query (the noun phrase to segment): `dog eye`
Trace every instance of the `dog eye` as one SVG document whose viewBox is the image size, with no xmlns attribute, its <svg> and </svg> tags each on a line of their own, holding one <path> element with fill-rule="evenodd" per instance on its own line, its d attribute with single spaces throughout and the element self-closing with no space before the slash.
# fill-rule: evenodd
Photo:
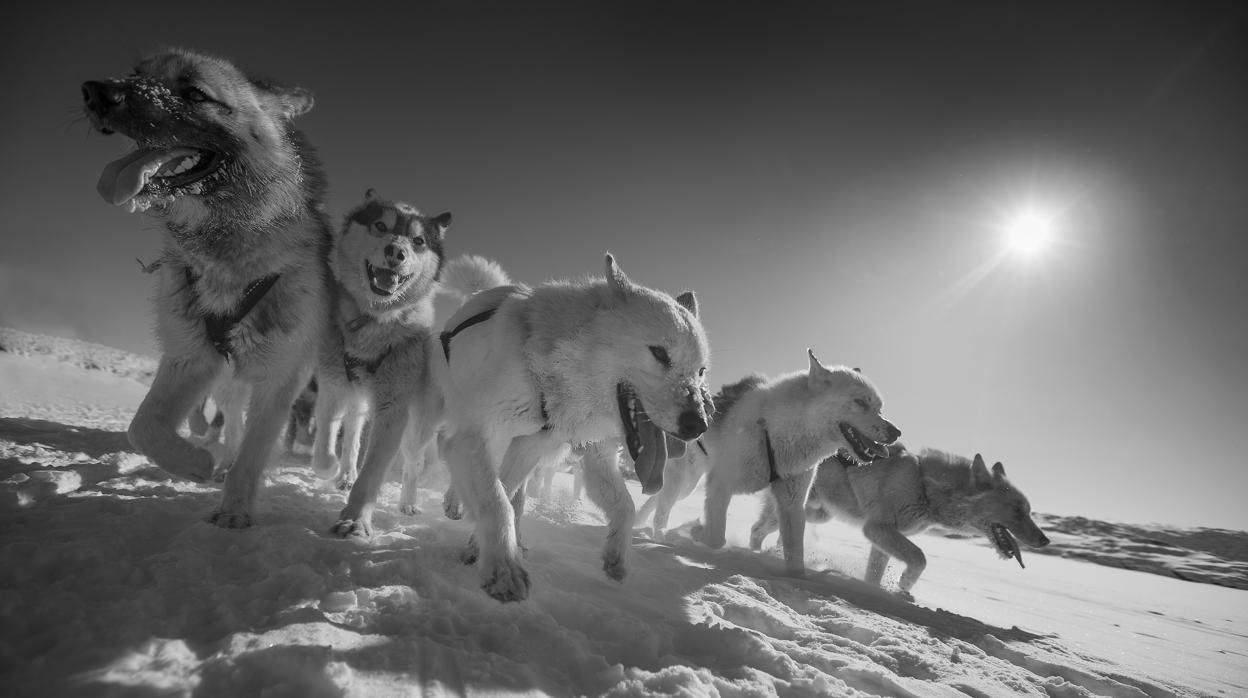
<svg viewBox="0 0 1248 698">
<path fill-rule="evenodd" d="M 379 220 L 373 223 L 373 228 L 377 231 L 383 233 L 388 232 L 388 227 L 384 222 Z"/>
<path fill-rule="evenodd" d="M 866 400 L 858 398 L 854 401 L 858 407 L 865 411 L 869 411 L 869 406 Z"/>
<path fill-rule="evenodd" d="M 698 375 L 700 378 L 705 376 L 706 372 L 706 367 L 700 367 L 698 373 Z"/>
<path fill-rule="evenodd" d="M 671 360 L 666 350 L 660 346 L 650 346 L 649 349 L 656 361 L 666 368 L 671 368 Z"/>
<path fill-rule="evenodd" d="M 411 238 L 413 246 L 417 247 L 424 246 L 425 242 L 424 238 L 420 236 L 415 236 Z"/>
<path fill-rule="evenodd" d="M 184 94 L 185 99 L 191 102 L 198 103 L 208 101 L 209 99 L 208 95 L 198 88 L 194 87 L 189 87 Z"/>
</svg>

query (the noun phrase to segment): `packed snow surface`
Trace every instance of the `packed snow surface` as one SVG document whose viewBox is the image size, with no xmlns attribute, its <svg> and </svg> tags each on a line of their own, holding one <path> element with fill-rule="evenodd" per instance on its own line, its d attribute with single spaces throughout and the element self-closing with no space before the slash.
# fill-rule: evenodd
<svg viewBox="0 0 1248 698">
<path fill-rule="evenodd" d="M 868 546 L 855 531 L 832 524 L 808 528 L 808 579 L 787 578 L 777 550 L 744 550 L 758 501 L 739 496 L 731 509 L 728 547 L 713 551 L 690 540 L 687 527 L 700 515 L 700 489 L 672 513 L 673 533 L 662 541 L 636 534 L 629 576 L 621 585 L 600 570 L 604 525 L 591 504 L 572 500 L 570 473 L 558 473 L 552 496 L 532 500 L 521 529 L 533 585 L 529 600 L 502 605 L 481 592 L 476 571 L 459 560 L 470 524 L 443 518 L 436 476 L 421 493 L 422 514 L 400 515 L 397 483 L 388 483 L 376 521 L 382 533 L 369 542 L 336 539 L 327 533 L 345 499 L 312 476 L 306 455 L 275 451 L 255 528 L 223 531 L 204 521 L 219 499 L 218 488 L 174 480 L 131 451 L 123 430 L 145 391 L 143 358 L 83 359 L 95 349 L 65 345 L 59 355 L 36 351 L 0 351 L 0 685 L 5 695 L 162 696 L 634 695 L 1125 696 L 1248 695 L 1248 591 L 1244 590 L 1243 532 L 1217 532 L 1217 549 L 1192 552 L 1175 540 L 1195 533 L 1052 518 L 1055 555 L 1025 554 L 1026 570 L 974 539 L 919 537 L 930 563 L 910 603 L 887 591 L 861 583 Z M 1184 580 L 1183 566 L 1205 570 L 1207 584 Z"/>
</svg>

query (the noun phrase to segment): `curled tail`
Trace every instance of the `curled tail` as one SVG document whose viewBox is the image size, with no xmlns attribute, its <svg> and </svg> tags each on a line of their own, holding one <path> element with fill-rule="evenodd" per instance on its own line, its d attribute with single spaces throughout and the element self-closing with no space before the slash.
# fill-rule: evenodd
<svg viewBox="0 0 1248 698">
<path fill-rule="evenodd" d="M 447 262 L 442 271 L 441 292 L 463 300 L 483 290 L 509 284 L 510 278 L 498 263 L 476 255 L 461 255 Z"/>
</svg>

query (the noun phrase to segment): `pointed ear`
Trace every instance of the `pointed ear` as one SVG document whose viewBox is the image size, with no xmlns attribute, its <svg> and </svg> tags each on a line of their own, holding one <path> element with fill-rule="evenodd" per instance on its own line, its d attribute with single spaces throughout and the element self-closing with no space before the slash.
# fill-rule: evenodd
<svg viewBox="0 0 1248 698">
<path fill-rule="evenodd" d="M 828 382 L 830 375 L 830 371 L 824 367 L 813 353 L 813 350 L 808 348 L 809 369 L 808 372 L 808 385 L 813 390 L 818 388 Z"/>
<path fill-rule="evenodd" d="M 300 87 L 288 87 L 260 82 L 256 82 L 255 86 L 271 95 L 275 100 L 280 111 L 285 118 L 290 119 L 306 113 L 311 110 L 314 104 L 314 99 L 311 91 Z"/>
<path fill-rule="evenodd" d="M 1002 462 L 996 462 L 992 467 L 992 473 L 995 479 L 1000 479 L 1005 477 L 1005 471 Z"/>
<path fill-rule="evenodd" d="M 686 309 L 696 318 L 698 314 L 698 308 L 696 298 L 692 291 L 686 291 L 675 297 L 675 301 Z"/>
<path fill-rule="evenodd" d="M 437 230 L 440 237 L 444 235 L 451 222 L 452 216 L 450 212 L 445 212 L 432 218 L 431 220 Z"/>
<path fill-rule="evenodd" d="M 971 478 L 973 486 L 982 487 L 987 487 L 991 486 L 991 478 L 982 455 L 977 453 L 974 457 L 971 470 Z"/>
<path fill-rule="evenodd" d="M 365 199 L 369 201 L 375 200 L 380 198 L 378 194 L 374 188 L 368 188 L 365 193 Z"/>
<path fill-rule="evenodd" d="M 623 297 L 632 287 L 632 283 L 625 275 L 616 263 L 614 257 L 609 253 L 605 257 L 606 265 L 606 277 L 609 285 L 618 297 Z"/>
</svg>

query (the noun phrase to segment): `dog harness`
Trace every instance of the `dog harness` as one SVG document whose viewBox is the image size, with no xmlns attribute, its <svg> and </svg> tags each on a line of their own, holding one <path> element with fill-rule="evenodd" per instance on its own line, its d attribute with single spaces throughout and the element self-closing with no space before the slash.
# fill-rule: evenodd
<svg viewBox="0 0 1248 698">
<path fill-rule="evenodd" d="M 232 358 L 232 347 L 229 334 L 249 313 L 280 278 L 280 274 L 273 274 L 254 281 L 247 287 L 240 302 L 232 312 L 223 314 L 205 311 L 200 305 L 196 284 L 200 277 L 188 265 L 184 269 L 193 307 L 197 307 L 203 318 L 207 337 L 216 350 L 228 361 Z"/>
<path fill-rule="evenodd" d="M 349 382 L 355 383 L 359 381 L 360 376 L 356 371 L 361 368 L 367 371 L 369 375 L 374 374 L 391 351 L 388 349 L 370 361 L 362 359 L 349 353 L 344 353 L 344 368 Z"/>
<path fill-rule="evenodd" d="M 487 309 L 466 319 L 450 330 L 442 332 L 439 337 L 448 365 L 449 360 L 451 341 L 458 333 L 475 325 L 486 321 L 493 317 L 498 309 L 498 305 Z M 540 415 L 543 423 L 542 431 L 549 431 L 551 427 L 544 392 L 538 391 Z"/>
<path fill-rule="evenodd" d="M 769 468 L 769 484 L 773 484 L 781 478 L 776 469 L 774 450 L 770 439 L 768 431 L 764 425 L 763 430 L 763 437 Z"/>
</svg>

